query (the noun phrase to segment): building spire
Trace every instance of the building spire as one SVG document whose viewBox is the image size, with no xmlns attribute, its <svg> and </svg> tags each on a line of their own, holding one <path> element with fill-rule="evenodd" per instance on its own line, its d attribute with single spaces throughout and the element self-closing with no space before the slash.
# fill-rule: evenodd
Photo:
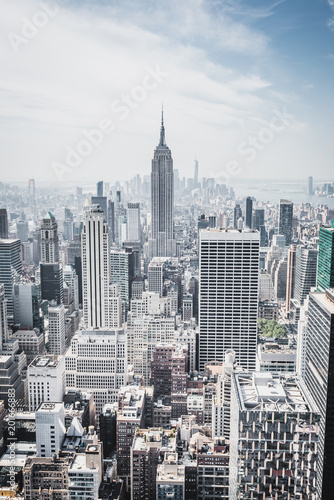
<svg viewBox="0 0 334 500">
<path fill-rule="evenodd" d="M 165 131 L 164 127 L 163 110 L 163 103 L 162 105 L 162 113 L 161 122 L 160 137 L 160 141 L 159 146 L 166 146 L 165 141 Z"/>
</svg>

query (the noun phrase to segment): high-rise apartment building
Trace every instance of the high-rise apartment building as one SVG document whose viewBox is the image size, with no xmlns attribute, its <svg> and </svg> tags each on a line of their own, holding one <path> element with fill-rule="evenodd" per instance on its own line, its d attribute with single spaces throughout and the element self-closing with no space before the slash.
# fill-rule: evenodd
<svg viewBox="0 0 334 500">
<path fill-rule="evenodd" d="M 319 253 L 318 258 L 317 281 L 317 290 L 323 292 L 327 289 L 334 287 L 334 225 L 332 220 L 332 227 L 325 227 L 321 226 L 319 232 Z"/>
<path fill-rule="evenodd" d="M 48 211 L 45 216 L 42 220 L 40 227 L 40 248 L 41 264 L 53 264 L 59 262 L 59 246 L 58 229 L 58 225 L 52 213 Z"/>
<path fill-rule="evenodd" d="M 279 202 L 279 210 L 278 231 L 278 235 L 285 235 L 285 245 L 290 245 L 292 238 L 292 230 L 293 208 L 293 203 L 288 200 L 281 199 Z"/>
<path fill-rule="evenodd" d="M 14 282 L 19 278 L 22 273 L 21 248 L 20 240 L 16 239 L 0 239 L 0 283 L 4 283 L 5 296 L 7 300 L 7 312 L 9 322 L 13 321 L 14 317 L 13 288 Z"/>
<path fill-rule="evenodd" d="M 151 240 L 149 241 L 150 249 L 150 256 L 174 256 L 176 251 L 173 222 L 174 218 L 174 185 L 173 162 L 170 150 L 165 143 L 165 130 L 162 114 L 162 118 L 159 143 L 155 150 L 152 162 L 151 183 L 151 215 L 152 219 L 151 228 Z"/>
<path fill-rule="evenodd" d="M 246 369 L 255 369 L 257 341 L 257 337 L 259 262 L 259 249 L 260 239 L 258 231 L 248 230 L 244 231 L 232 230 L 202 230 L 200 234 L 199 307 L 199 370 L 203 371 L 205 363 L 215 360 L 223 362 L 226 349 L 233 349 L 236 354 L 236 362 Z"/>
<path fill-rule="evenodd" d="M 318 498 L 327 499 L 331 498 L 333 490 L 334 448 L 334 415 L 333 411 L 334 401 L 334 290 L 330 289 L 325 292 L 317 292 L 309 294 L 308 319 L 306 337 L 305 372 L 305 382 L 320 410 L 320 417 L 319 440 L 317 469 L 318 471 L 317 486 Z"/>
<path fill-rule="evenodd" d="M 109 309 L 110 260 L 110 242 L 108 225 L 105 221 L 105 217 L 104 213 L 99 206 L 87 206 L 85 213 L 85 219 L 81 237 L 82 245 L 82 272 L 83 294 L 83 314 L 85 327 L 108 327 Z"/>
</svg>

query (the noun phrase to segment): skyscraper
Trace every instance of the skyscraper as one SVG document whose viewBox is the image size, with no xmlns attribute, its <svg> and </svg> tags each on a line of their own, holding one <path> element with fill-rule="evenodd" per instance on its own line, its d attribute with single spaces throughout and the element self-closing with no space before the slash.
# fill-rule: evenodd
<svg viewBox="0 0 334 500">
<path fill-rule="evenodd" d="M 253 202 L 251 197 L 247 197 L 246 200 L 246 216 L 245 220 L 246 228 L 252 229 L 252 212 Z"/>
<path fill-rule="evenodd" d="M 15 324 L 31 328 L 29 329 L 37 328 L 41 329 L 43 325 L 43 317 L 40 309 L 41 297 L 40 285 L 32 282 L 23 282 L 19 283 L 15 283 L 13 291 L 14 311 L 14 316 Z"/>
<path fill-rule="evenodd" d="M 59 304 L 63 303 L 63 271 L 62 267 L 60 263 L 56 263 L 52 264 L 40 264 L 40 271 L 41 293 L 41 299 L 50 301 L 55 300 Z"/>
<path fill-rule="evenodd" d="M 28 239 L 29 234 L 29 230 L 28 221 L 24 220 L 25 221 L 21 221 L 21 220 L 17 222 L 17 238 L 20 239 L 21 242 L 26 242 Z"/>
<path fill-rule="evenodd" d="M 278 235 L 285 235 L 285 245 L 290 245 L 292 238 L 292 230 L 293 208 L 293 203 L 288 200 L 281 199 L 279 203 L 279 212 L 278 231 Z"/>
<path fill-rule="evenodd" d="M 273 375 L 269 372 L 261 373 L 233 372 L 231 378 L 231 426 L 230 467 L 229 482 L 231 499 L 284 499 L 301 498 L 309 500 L 322 497 L 316 497 L 316 483 L 318 467 L 317 454 L 319 411 L 304 383 L 292 374 Z M 327 496 L 322 499 L 332 498 Z"/>
<path fill-rule="evenodd" d="M 313 178 L 311 175 L 309 178 L 308 176 L 308 181 L 307 190 L 306 194 L 309 195 L 313 195 Z"/>
<path fill-rule="evenodd" d="M 290 305 L 291 301 L 294 297 L 295 279 L 296 254 L 296 245 L 291 245 L 288 252 L 287 276 L 286 299 L 286 313 L 290 313 Z"/>
<path fill-rule="evenodd" d="M 260 208 L 256 208 L 254 211 L 253 226 L 253 228 L 260 231 L 260 227 L 263 226 L 264 226 L 265 222 L 264 221 L 264 209 Z"/>
<path fill-rule="evenodd" d="M 43 264 L 48 263 L 53 264 L 59 262 L 59 248 L 58 229 L 58 225 L 52 213 L 48 211 L 45 216 L 42 220 L 40 228 L 40 241 L 41 263 Z"/>
<path fill-rule="evenodd" d="M 200 230 L 199 311 L 199 370 L 203 371 L 205 364 L 210 361 L 217 360 L 223 363 L 226 349 L 233 349 L 236 354 L 236 360 L 243 368 L 254 370 L 256 362 L 258 303 L 258 283 L 259 249 L 260 239 L 258 231 L 218 230 Z"/>
<path fill-rule="evenodd" d="M 151 184 L 151 205 L 152 227 L 150 245 L 150 256 L 174 256 L 176 251 L 176 244 L 175 244 L 173 223 L 174 215 L 174 185 L 173 162 L 170 151 L 165 142 L 165 131 L 163 117 L 162 113 L 162 118 L 159 143 L 154 152 L 154 157 L 152 161 Z"/>
<path fill-rule="evenodd" d="M 58 226 L 55 218 L 49 210 L 42 220 L 40 227 L 40 257 L 41 261 L 40 268 L 41 290 L 42 299 L 50 301 L 55 299 L 58 305 L 63 302 L 63 279 L 62 266 L 59 260 L 59 249 Z"/>
<path fill-rule="evenodd" d="M 79 310 L 79 286 L 78 277 L 72 265 L 68 265 L 64 267 L 63 275 L 64 281 L 71 289 L 72 294 L 74 301 L 74 306 L 76 310 Z"/>
<path fill-rule="evenodd" d="M 103 181 L 99 181 L 97 184 L 97 197 L 103 197 Z"/>
<path fill-rule="evenodd" d="M 306 297 L 310 292 L 311 288 L 316 286 L 317 264 L 318 250 L 315 248 L 309 248 L 306 246 L 298 246 L 296 250 L 296 261 L 295 276 L 294 297 L 302 306 Z"/>
<path fill-rule="evenodd" d="M 128 312 L 131 296 L 131 285 L 134 278 L 134 255 L 131 249 L 127 248 L 124 250 L 112 250 L 110 254 L 111 269 L 110 278 L 112 284 L 117 284 L 122 301 L 123 311 L 122 316 L 124 321 L 126 320 L 127 310 Z"/>
<path fill-rule="evenodd" d="M 239 204 L 236 204 L 235 208 L 234 209 L 234 221 L 233 225 L 234 229 L 237 229 L 238 227 L 238 221 L 242 215 L 242 211 Z"/>
<path fill-rule="evenodd" d="M 194 188 L 195 190 L 198 186 L 198 162 L 196 158 L 194 161 Z"/>
<path fill-rule="evenodd" d="M 7 302 L 5 297 L 5 293 L 4 284 L 0 283 L 0 352 L 2 351 L 3 347 L 4 344 L 8 342 L 8 324 L 7 313 Z"/>
<path fill-rule="evenodd" d="M 7 300 L 7 306 L 8 320 L 13 322 L 14 316 L 13 291 L 13 287 L 16 277 L 19 277 L 22 273 L 21 248 L 20 240 L 16 239 L 0 239 L 0 283 L 4 283 L 5 296 Z"/>
<path fill-rule="evenodd" d="M 128 204 L 127 213 L 127 241 L 139 241 L 141 238 L 140 212 L 140 202 L 133 202 Z"/>
<path fill-rule="evenodd" d="M 334 225 L 332 220 L 332 228 L 324 227 L 320 227 L 319 236 L 319 253 L 318 258 L 317 281 L 317 291 L 324 291 L 327 289 L 334 287 Z"/>
<path fill-rule="evenodd" d="M 92 196 L 91 201 L 92 205 L 99 205 L 102 210 L 104 213 L 105 220 L 107 221 L 107 215 L 108 217 L 107 208 L 107 197 L 103 196 Z"/>
<path fill-rule="evenodd" d="M 28 183 L 28 187 L 29 199 L 30 203 L 35 203 L 35 180 L 33 179 L 29 179 Z"/>
<path fill-rule="evenodd" d="M 115 241 L 115 206 L 114 202 L 110 199 L 108 201 L 108 206 L 107 211 L 108 213 L 107 218 L 110 232 L 110 236 L 111 244 Z"/>
<path fill-rule="evenodd" d="M 109 302 L 110 264 L 110 242 L 108 226 L 105 220 L 104 213 L 99 206 L 91 205 L 86 208 L 84 225 L 81 237 L 82 241 L 82 272 L 83 294 L 84 323 L 86 327 L 104 327 L 108 326 L 109 311 L 108 312 Z"/>
<path fill-rule="evenodd" d="M 56 355 L 63 355 L 65 352 L 65 312 L 63 304 L 59 305 L 54 304 L 48 308 L 49 325 L 49 353 Z"/>
<path fill-rule="evenodd" d="M 334 289 L 323 292 L 310 293 L 309 298 L 308 319 L 306 339 L 306 349 L 305 382 L 320 410 L 319 440 L 317 469 L 318 473 L 317 484 L 318 498 L 327 499 L 332 498 L 333 486 L 334 454 L 334 415 L 333 411 L 334 399 Z"/>
<path fill-rule="evenodd" d="M 5 239 L 8 238 L 8 221 L 7 212 L 6 208 L 1 208 L 0 211 L 0 237 L 1 239 Z"/>
</svg>

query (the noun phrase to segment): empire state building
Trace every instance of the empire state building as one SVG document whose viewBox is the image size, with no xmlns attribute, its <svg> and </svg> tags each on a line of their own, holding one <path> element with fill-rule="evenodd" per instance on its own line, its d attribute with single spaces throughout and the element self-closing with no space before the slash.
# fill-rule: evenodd
<svg viewBox="0 0 334 500">
<path fill-rule="evenodd" d="M 162 111 L 162 117 L 160 133 L 160 141 L 154 152 L 154 157 L 152 161 L 151 182 L 151 201 L 152 229 L 151 238 L 149 242 L 149 249 L 150 257 L 160 256 L 165 257 L 175 256 L 176 250 L 176 243 L 174 237 L 174 229 L 173 225 L 174 211 L 174 190 L 173 161 L 170 150 L 165 143 L 165 131 Z"/>
</svg>

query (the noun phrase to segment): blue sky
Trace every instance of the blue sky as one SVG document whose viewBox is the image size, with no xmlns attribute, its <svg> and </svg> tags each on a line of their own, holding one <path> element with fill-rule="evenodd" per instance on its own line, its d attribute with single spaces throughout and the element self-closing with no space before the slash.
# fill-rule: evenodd
<svg viewBox="0 0 334 500">
<path fill-rule="evenodd" d="M 1 77 L 0 108 L 1 146 L 1 180 L 10 181 L 32 177 L 51 182 L 95 181 L 99 177 L 107 181 L 124 180 L 136 173 L 148 176 L 153 151 L 158 141 L 161 103 L 164 103 L 166 138 L 181 176 L 192 176 L 194 156 L 199 160 L 200 176 L 216 176 L 228 181 L 235 176 L 254 178 L 303 178 L 313 174 L 315 178 L 333 180 L 334 70 L 334 0 L 237 1 L 173 0 L 162 2 L 127 0 L 118 1 L 24 0 L 0 1 L 2 42 L 0 52 Z M 95 132 L 103 123 L 104 131 Z M 89 146 L 82 144 L 90 138 Z"/>
</svg>

